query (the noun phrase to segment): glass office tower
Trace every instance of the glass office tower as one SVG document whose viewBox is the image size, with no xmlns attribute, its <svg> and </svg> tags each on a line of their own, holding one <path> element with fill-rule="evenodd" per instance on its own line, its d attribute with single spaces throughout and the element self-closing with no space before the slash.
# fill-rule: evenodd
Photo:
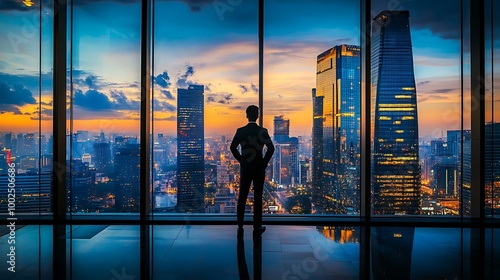
<svg viewBox="0 0 500 280">
<path fill-rule="evenodd" d="M 128 143 L 116 149 L 114 160 L 116 176 L 116 187 L 115 208 L 117 212 L 140 212 L 140 176 L 139 172 L 140 168 L 140 144 Z"/>
<path fill-rule="evenodd" d="M 322 167 L 323 153 L 323 102 L 324 96 L 317 96 L 316 92 L 316 88 L 312 88 L 313 110 L 313 119 L 312 142 L 312 160 L 311 164 L 312 174 L 312 204 L 313 213 L 321 213 L 325 202 L 325 195 L 323 185 L 323 171 Z"/>
<path fill-rule="evenodd" d="M 420 180 L 417 107 L 412 48 L 409 23 L 409 11 L 383 11 L 374 18 L 372 29 L 372 63 L 371 67 L 372 79 L 372 103 L 375 107 L 374 113 L 373 168 L 372 177 L 374 214 L 383 214 L 415 215 L 420 213 Z"/>
<path fill-rule="evenodd" d="M 323 174 L 323 186 L 315 189 L 323 189 L 323 194 L 328 198 L 324 200 L 322 213 L 338 213 L 347 214 L 357 210 L 359 204 L 354 193 L 359 189 L 359 149 L 360 97 L 360 46 L 346 45 L 338 45 L 317 56 L 316 97 L 323 97 L 323 112 L 322 116 L 323 122 L 322 130 L 323 152 L 322 168 Z"/>
<path fill-rule="evenodd" d="M 204 94 L 204 85 L 189 85 L 187 89 L 178 89 L 177 124 L 177 202 L 176 208 L 178 212 L 204 212 Z"/>
</svg>

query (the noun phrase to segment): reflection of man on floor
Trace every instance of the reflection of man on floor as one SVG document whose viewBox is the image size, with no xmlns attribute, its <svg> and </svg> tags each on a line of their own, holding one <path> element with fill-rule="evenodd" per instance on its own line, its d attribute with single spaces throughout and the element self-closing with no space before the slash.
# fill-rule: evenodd
<svg viewBox="0 0 500 280">
<path fill-rule="evenodd" d="M 262 224 L 262 196 L 265 177 L 265 170 L 274 152 L 274 146 L 267 130 L 256 123 L 259 113 L 259 107 L 252 105 L 246 109 L 246 116 L 249 122 L 245 127 L 238 128 L 230 147 L 231 151 L 234 156 L 240 163 L 240 188 L 237 209 L 238 234 L 243 234 L 243 229 L 244 217 L 246 202 L 252 180 L 254 188 L 254 234 L 260 234 L 264 232 L 265 228 Z M 262 156 L 264 145 L 268 147 L 264 157 Z M 241 150 L 241 155 L 237 148 L 240 144 Z"/>
</svg>

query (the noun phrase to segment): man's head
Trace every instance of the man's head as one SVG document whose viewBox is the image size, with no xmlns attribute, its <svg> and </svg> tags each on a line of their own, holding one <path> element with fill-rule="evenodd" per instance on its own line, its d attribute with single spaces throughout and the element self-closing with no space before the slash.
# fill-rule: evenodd
<svg viewBox="0 0 500 280">
<path fill-rule="evenodd" d="M 246 112 L 246 117 L 247 117 L 249 121 L 256 121 L 259 115 L 259 109 L 258 107 L 254 105 L 251 105 L 247 107 Z"/>
</svg>

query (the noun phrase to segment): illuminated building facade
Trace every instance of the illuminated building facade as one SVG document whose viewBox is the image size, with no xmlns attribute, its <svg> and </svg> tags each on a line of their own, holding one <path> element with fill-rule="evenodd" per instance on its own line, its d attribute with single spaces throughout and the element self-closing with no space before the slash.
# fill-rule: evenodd
<svg viewBox="0 0 500 280">
<path fill-rule="evenodd" d="M 321 101 L 317 99 L 318 103 L 322 102 L 322 157 L 322 187 L 315 187 L 317 192 L 321 189 L 323 193 L 327 198 L 323 204 L 322 213 L 352 213 L 359 204 L 356 193 L 359 188 L 359 140 L 360 108 L 360 47 L 351 45 L 338 45 L 317 56 L 317 67 L 315 99 L 322 97 Z"/>
<path fill-rule="evenodd" d="M 204 85 L 189 85 L 187 89 L 178 89 L 177 124 L 177 203 L 176 207 L 178 212 L 204 212 L 204 108 Z"/>
<path fill-rule="evenodd" d="M 372 104 L 376 106 L 374 111 L 373 170 L 372 175 L 374 214 L 418 215 L 420 211 L 420 178 L 417 105 L 413 61 L 412 46 L 411 42 L 408 11 L 383 11 L 374 18 L 372 28 L 372 62 L 371 66 L 372 80 Z"/>
<path fill-rule="evenodd" d="M 313 120 L 312 143 L 312 161 L 311 165 L 312 171 L 312 194 L 313 210 L 317 213 L 321 213 L 325 202 L 325 196 L 323 184 L 323 171 L 322 167 L 323 155 L 323 102 L 324 96 L 317 96 L 315 87 L 312 89 L 313 109 Z"/>
<path fill-rule="evenodd" d="M 116 149 L 114 158 L 116 177 L 116 185 L 115 208 L 117 212 L 139 212 L 140 206 L 140 144 L 130 144 L 128 143 L 123 146 Z"/>
<path fill-rule="evenodd" d="M 50 172 L 43 172 L 39 173 L 33 172 L 29 172 L 24 174 L 17 174 L 15 177 L 15 187 L 16 192 L 15 213 L 46 213 L 51 212 L 51 205 L 53 202 L 51 199 L 51 186 L 52 180 Z M 7 213 L 8 209 L 8 187 L 2 187 L 0 190 L 0 210 L 3 213 Z M 5 173 L 0 175 L 0 184 L 3 186 L 8 186 L 10 177 Z"/>
<path fill-rule="evenodd" d="M 275 116 L 274 119 L 274 130 L 273 137 L 276 142 L 280 143 L 284 143 L 288 140 L 289 136 L 290 121 L 289 119 L 285 119 L 283 115 L 279 115 L 281 116 Z"/>
<path fill-rule="evenodd" d="M 97 142 L 93 144 L 93 149 L 94 147 L 92 161 L 95 168 L 100 172 L 109 172 L 110 167 L 111 163 L 111 154 L 110 143 L 108 142 Z"/>
<path fill-rule="evenodd" d="M 486 199 L 485 203 L 486 207 L 486 215 L 491 216 L 496 216 L 500 214 L 500 123 L 490 123 L 485 125 L 485 193 Z"/>
<path fill-rule="evenodd" d="M 274 131 L 273 135 L 275 148 L 275 153 L 273 157 L 273 164 L 272 168 L 273 174 L 273 180 L 276 184 L 289 186 L 290 185 L 299 183 L 299 167 L 298 152 L 299 142 L 297 137 L 289 137 L 290 119 L 285 119 L 283 115 L 274 117 Z"/>
</svg>

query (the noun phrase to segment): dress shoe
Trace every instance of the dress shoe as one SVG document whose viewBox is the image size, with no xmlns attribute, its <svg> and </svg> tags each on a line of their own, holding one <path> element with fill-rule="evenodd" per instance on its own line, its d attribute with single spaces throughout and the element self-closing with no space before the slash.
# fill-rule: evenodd
<svg viewBox="0 0 500 280">
<path fill-rule="evenodd" d="M 258 234 L 262 235 L 266 230 L 266 226 L 261 226 L 260 229 L 255 229 L 254 227 L 254 234 Z"/>
</svg>

